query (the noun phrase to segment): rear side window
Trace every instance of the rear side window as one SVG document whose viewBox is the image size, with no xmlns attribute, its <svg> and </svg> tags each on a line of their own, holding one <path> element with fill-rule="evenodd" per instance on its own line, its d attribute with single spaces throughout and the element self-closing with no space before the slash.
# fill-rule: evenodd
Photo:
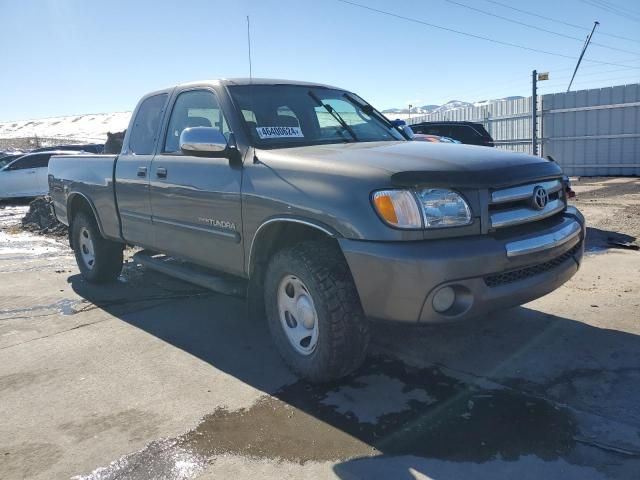
<svg viewBox="0 0 640 480">
<path fill-rule="evenodd" d="M 473 144 L 477 143 L 480 139 L 480 134 L 470 126 L 463 125 L 461 126 L 452 126 L 452 134 L 451 136 L 455 139 L 459 140 L 463 143 L 468 144 Z"/>
<path fill-rule="evenodd" d="M 38 168 L 46 168 L 48 164 L 51 154 L 39 154 L 37 155 L 31 155 L 20 159 L 16 161 L 6 169 L 9 170 L 18 170 Z"/>
<path fill-rule="evenodd" d="M 167 98 L 167 94 L 160 94 L 148 98 L 143 101 L 138 110 L 131 132 L 129 139 L 129 149 L 132 153 L 140 155 L 147 155 L 152 154 L 158 134 L 163 111 Z"/>
</svg>

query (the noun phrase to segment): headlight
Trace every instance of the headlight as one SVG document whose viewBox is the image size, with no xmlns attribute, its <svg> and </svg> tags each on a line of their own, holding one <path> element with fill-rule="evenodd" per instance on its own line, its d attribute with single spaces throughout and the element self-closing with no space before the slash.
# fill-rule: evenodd
<svg viewBox="0 0 640 480">
<path fill-rule="evenodd" d="M 462 196 L 454 191 L 443 189 L 424 189 L 416 192 L 423 211 L 424 224 L 425 228 L 438 228 L 460 226 L 468 225 L 472 222 L 471 211 L 469 206 Z"/>
<path fill-rule="evenodd" d="M 394 227 L 406 229 L 420 229 L 423 227 L 422 220 L 422 214 L 415 197 L 409 190 L 385 190 L 374 192 L 372 199 L 374 206 L 379 216 L 387 223 Z"/>
<path fill-rule="evenodd" d="M 386 190 L 374 192 L 372 199 L 375 209 L 380 217 L 387 223 L 393 227 L 407 229 L 420 229 L 425 228 L 429 229 L 462 226 L 472 223 L 471 210 L 464 198 L 456 192 L 444 189 L 424 189 L 419 191 L 401 190 Z"/>
</svg>

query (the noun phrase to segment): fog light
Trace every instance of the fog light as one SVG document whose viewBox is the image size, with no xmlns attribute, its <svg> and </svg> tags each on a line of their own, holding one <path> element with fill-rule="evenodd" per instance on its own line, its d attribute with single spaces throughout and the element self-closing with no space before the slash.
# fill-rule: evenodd
<svg viewBox="0 0 640 480">
<path fill-rule="evenodd" d="M 433 307 L 436 312 L 442 313 L 446 311 L 454 305 L 456 295 L 454 289 L 451 287 L 447 286 L 438 290 L 433 297 L 432 303 Z"/>
</svg>

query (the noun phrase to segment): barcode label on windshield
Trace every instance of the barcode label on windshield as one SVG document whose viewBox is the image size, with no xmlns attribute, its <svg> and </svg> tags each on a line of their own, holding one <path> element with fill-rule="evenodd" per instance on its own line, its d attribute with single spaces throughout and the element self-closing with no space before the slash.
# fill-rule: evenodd
<svg viewBox="0 0 640 480">
<path fill-rule="evenodd" d="M 299 127 L 284 127 L 274 126 L 272 127 L 256 127 L 257 132 L 260 138 L 260 139 L 279 138 L 285 138 L 304 137 L 303 133 Z"/>
</svg>

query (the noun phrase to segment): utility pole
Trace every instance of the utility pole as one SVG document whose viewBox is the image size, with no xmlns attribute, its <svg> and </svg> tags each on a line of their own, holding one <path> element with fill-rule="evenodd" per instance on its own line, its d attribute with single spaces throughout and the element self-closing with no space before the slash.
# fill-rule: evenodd
<svg viewBox="0 0 640 480">
<path fill-rule="evenodd" d="M 537 128 L 537 70 L 534 69 L 532 72 L 532 99 L 531 110 L 532 114 L 531 118 L 532 126 L 532 153 L 535 157 L 538 153 L 538 149 Z"/>
<path fill-rule="evenodd" d="M 569 92 L 574 79 L 587 48 L 589 46 L 592 37 L 596 28 L 599 24 L 599 22 L 595 20 L 592 30 L 588 36 L 586 40 L 581 53 L 578 60 L 574 71 L 571 80 L 567 89 L 567 93 Z"/>
<path fill-rule="evenodd" d="M 411 118 L 411 113 L 412 105 L 410 104 L 408 106 L 409 108 L 408 113 L 408 117 L 410 121 Z"/>
<path fill-rule="evenodd" d="M 531 118 L 532 124 L 532 154 L 537 156 L 538 152 L 538 132 L 537 109 L 538 105 L 537 94 L 537 81 L 544 81 L 549 79 L 549 72 L 542 72 L 538 74 L 537 70 L 532 70 L 532 99 L 531 110 L 532 114 Z"/>
</svg>

